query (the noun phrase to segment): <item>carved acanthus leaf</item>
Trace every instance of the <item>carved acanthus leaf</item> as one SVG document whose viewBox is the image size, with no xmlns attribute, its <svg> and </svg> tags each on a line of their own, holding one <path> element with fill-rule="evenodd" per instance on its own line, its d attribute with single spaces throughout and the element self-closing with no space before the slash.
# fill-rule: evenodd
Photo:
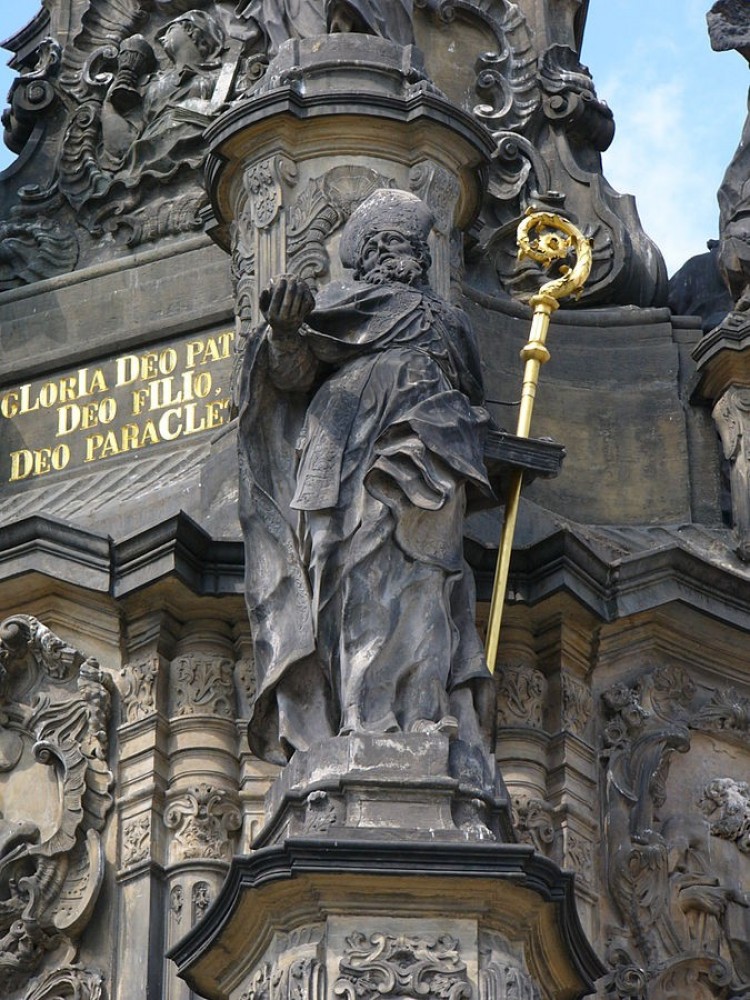
<svg viewBox="0 0 750 1000">
<path fill-rule="evenodd" d="M 477 54 L 476 71 L 477 75 L 475 89 L 481 100 L 473 109 L 474 116 L 494 132 L 500 130 L 523 131 L 540 105 L 540 96 L 536 81 L 537 60 L 534 50 L 532 33 L 519 5 L 508 0 L 497 3 L 485 0 L 470 3 L 465 0 L 454 0 L 453 6 L 486 20 L 497 40 L 497 50 Z"/>
<path fill-rule="evenodd" d="M 502 726 L 523 726 L 539 729 L 543 728 L 543 713 L 547 689 L 547 680 L 542 672 L 525 664 L 503 664 L 498 671 L 499 679 L 497 698 L 498 720 Z"/>
<path fill-rule="evenodd" d="M 345 224 L 354 209 L 378 188 L 393 187 L 393 180 L 370 168 L 352 164 L 336 167 L 320 177 L 312 180 L 303 188 L 288 210 L 287 244 L 288 265 L 294 273 L 305 280 L 315 290 L 330 271 L 328 243 L 331 236 Z"/>
<path fill-rule="evenodd" d="M 234 852 L 234 842 L 231 835 L 241 828 L 241 814 L 238 807 L 230 798 L 227 791 L 202 783 L 188 789 L 172 799 L 164 817 L 164 824 L 174 833 L 170 849 L 171 861 L 190 859 L 230 860 Z"/>
<path fill-rule="evenodd" d="M 461 959 L 459 942 L 448 935 L 438 937 L 377 934 L 367 935 L 356 931 L 346 941 L 346 948 L 339 965 L 339 976 L 333 987 L 333 993 L 349 1000 L 378 1000 L 408 997 L 433 997 L 442 1000 L 471 1000 L 472 992 L 466 965 Z"/>
<path fill-rule="evenodd" d="M 62 50 L 58 42 L 48 36 L 31 52 L 25 55 L 20 66 L 20 75 L 13 81 L 8 96 L 9 105 L 5 110 L 2 117 L 5 144 L 15 153 L 20 153 L 26 144 L 38 119 L 51 106 L 57 95 L 56 78 L 60 64 Z"/>
<path fill-rule="evenodd" d="M 104 978 L 101 973 L 87 970 L 79 966 L 72 966 L 54 971 L 42 977 L 25 996 L 24 1000 L 103 1000 L 104 994 Z"/>
<path fill-rule="evenodd" d="M 199 654 L 189 654 L 172 661 L 171 672 L 173 680 L 171 714 L 176 717 L 196 715 L 206 715 L 225 718 L 235 718 L 235 696 L 232 672 L 233 666 L 229 659 Z"/>
<path fill-rule="evenodd" d="M 712 695 L 709 701 L 700 708 L 691 722 L 691 728 L 698 730 L 710 732 L 721 732 L 735 735 L 746 741 L 750 738 L 750 699 L 738 693 L 736 689 L 730 688 L 716 690 Z"/>
<path fill-rule="evenodd" d="M 140 662 L 128 664 L 121 671 L 122 682 L 120 688 L 120 692 L 123 711 L 124 721 L 128 723 L 136 722 L 155 713 L 156 709 L 156 686 L 159 673 L 159 661 L 157 657 L 152 657 Z"/>
<path fill-rule="evenodd" d="M 612 111 L 604 102 L 598 100 L 592 78 L 587 67 L 581 64 L 575 51 L 567 46 L 555 44 L 544 52 L 539 62 L 539 78 L 544 98 L 544 112 L 549 119 L 563 124 L 569 133 L 599 151 L 607 150 L 612 141 L 615 129 Z"/>
</svg>

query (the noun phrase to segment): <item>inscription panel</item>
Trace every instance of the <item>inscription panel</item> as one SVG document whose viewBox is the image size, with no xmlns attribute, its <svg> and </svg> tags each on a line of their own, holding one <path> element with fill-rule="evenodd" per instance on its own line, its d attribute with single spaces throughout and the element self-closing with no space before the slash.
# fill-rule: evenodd
<svg viewBox="0 0 750 1000">
<path fill-rule="evenodd" d="M 166 342 L 143 351 L 122 353 L 68 371 L 0 389 L 0 482 L 11 484 L 34 481 L 51 474 L 84 469 L 104 460 L 216 430 L 229 420 L 229 382 L 235 332 L 224 330 Z"/>
</svg>

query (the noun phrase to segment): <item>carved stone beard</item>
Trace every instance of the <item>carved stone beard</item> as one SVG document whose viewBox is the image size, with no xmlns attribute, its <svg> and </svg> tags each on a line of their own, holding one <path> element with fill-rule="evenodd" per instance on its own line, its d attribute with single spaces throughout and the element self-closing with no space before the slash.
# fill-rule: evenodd
<svg viewBox="0 0 750 1000">
<path fill-rule="evenodd" d="M 425 279 L 425 270 L 423 262 L 415 258 L 407 258 L 402 256 L 396 257 L 384 255 L 379 260 L 376 266 L 362 276 L 362 280 L 368 283 L 376 285 L 392 282 L 397 282 L 412 285 L 423 283 Z"/>
</svg>

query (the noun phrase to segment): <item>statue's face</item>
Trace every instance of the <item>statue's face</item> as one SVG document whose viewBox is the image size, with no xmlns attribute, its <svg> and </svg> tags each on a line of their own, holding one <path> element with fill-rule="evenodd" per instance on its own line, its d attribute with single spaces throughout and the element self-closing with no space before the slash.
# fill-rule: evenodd
<svg viewBox="0 0 750 1000">
<path fill-rule="evenodd" d="M 360 278 L 376 285 L 390 280 L 413 285 L 423 279 L 425 274 L 424 262 L 408 237 L 395 230 L 386 230 L 374 234 L 368 238 L 363 247 L 358 271 Z"/>
<path fill-rule="evenodd" d="M 187 20 L 176 20 L 167 25 L 161 37 L 161 43 L 164 50 L 173 62 L 179 62 L 200 61 L 200 52 L 196 42 L 195 36 L 199 34 L 198 29 Z"/>
</svg>

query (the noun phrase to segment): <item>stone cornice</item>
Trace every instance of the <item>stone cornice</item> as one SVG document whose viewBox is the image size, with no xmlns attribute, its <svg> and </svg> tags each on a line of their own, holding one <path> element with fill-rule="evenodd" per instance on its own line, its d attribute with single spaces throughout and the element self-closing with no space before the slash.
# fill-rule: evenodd
<svg viewBox="0 0 750 1000">
<path fill-rule="evenodd" d="M 311 889 L 318 905 L 315 887 L 318 882 L 331 892 L 330 875 L 342 884 L 365 878 L 371 891 L 377 894 L 391 882 L 407 879 L 446 881 L 458 891 L 476 893 L 477 906 L 481 909 L 484 890 L 497 893 L 499 883 L 530 891 L 547 903 L 554 904 L 556 931 L 562 939 L 580 978 L 591 987 L 604 970 L 586 939 L 577 912 L 574 897 L 574 876 L 524 844 L 466 843 L 451 845 L 343 840 L 303 839 L 287 841 L 283 846 L 265 848 L 248 855 L 235 857 L 216 901 L 203 920 L 167 953 L 176 964 L 180 975 L 194 988 L 199 980 L 192 973 L 209 951 L 218 956 L 225 955 L 222 937 L 233 934 L 233 921 L 242 919 L 243 896 L 297 879 L 300 883 L 299 904 L 308 916 L 305 898 Z"/>
<path fill-rule="evenodd" d="M 569 528 L 562 528 L 531 547 L 515 550 L 511 566 L 510 586 L 514 603 L 534 605 L 563 590 L 605 622 L 652 610 L 676 601 L 739 628 L 750 628 L 750 573 L 727 548 L 722 555 L 705 555 L 682 547 L 675 536 L 641 552 L 609 559 Z M 0 528 L 0 579 L 7 580 L 34 573 L 120 598 L 169 577 L 175 577 L 198 596 L 242 595 L 244 568 L 243 546 L 239 539 L 216 539 L 183 512 L 120 541 L 51 517 L 33 516 Z M 494 553 L 470 541 L 468 554 L 475 571 L 479 601 L 489 600 L 494 569 Z"/>
</svg>

